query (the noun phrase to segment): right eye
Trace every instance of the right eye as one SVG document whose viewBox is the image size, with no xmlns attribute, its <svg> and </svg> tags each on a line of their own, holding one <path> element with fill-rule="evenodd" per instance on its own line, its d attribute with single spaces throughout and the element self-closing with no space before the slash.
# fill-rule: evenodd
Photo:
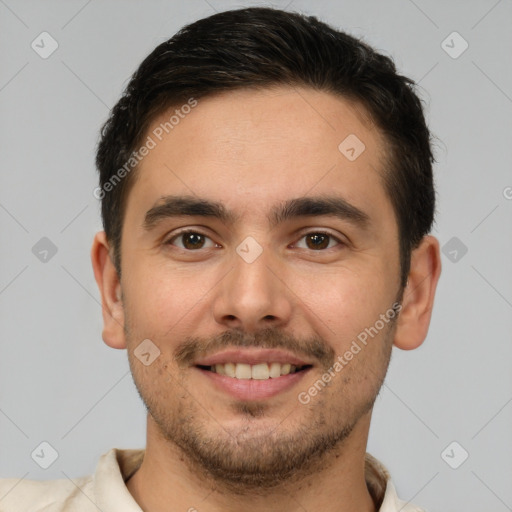
<svg viewBox="0 0 512 512">
<path fill-rule="evenodd" d="M 192 251 L 201 249 L 217 247 L 219 246 L 207 236 L 196 231 L 189 230 L 183 231 L 175 235 L 164 244 L 169 245 L 173 245 L 181 249 Z"/>
</svg>

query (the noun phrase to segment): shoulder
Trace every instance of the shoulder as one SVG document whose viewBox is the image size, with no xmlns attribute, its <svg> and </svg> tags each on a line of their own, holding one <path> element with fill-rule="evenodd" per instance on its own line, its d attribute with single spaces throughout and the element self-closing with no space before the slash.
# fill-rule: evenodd
<svg viewBox="0 0 512 512">
<path fill-rule="evenodd" d="M 98 510 L 87 497 L 93 493 L 93 476 L 87 476 L 72 480 L 65 479 L 42 481 L 10 478 L 6 479 L 0 479 L 0 512 L 59 512 L 70 509 L 79 512 L 89 512 L 89 510 Z"/>
<path fill-rule="evenodd" d="M 401 500 L 397 495 L 397 493 L 393 483 L 389 480 L 388 480 L 386 489 L 386 493 L 379 512 L 426 512 L 426 510 L 412 503 Z"/>
<path fill-rule="evenodd" d="M 125 485 L 125 481 L 135 472 L 141 463 L 144 456 L 144 450 L 123 450 L 114 448 L 100 457 L 94 475 L 70 479 L 68 478 L 55 480 L 39 481 L 22 478 L 12 478 L 0 479 L 0 512 L 98 512 L 98 510 L 107 510 L 140 511 Z"/>
<path fill-rule="evenodd" d="M 368 453 L 366 453 L 365 462 L 365 477 L 368 489 L 378 507 L 378 512 L 426 512 L 425 510 L 409 502 L 405 502 L 399 498 L 389 472 L 385 466 L 377 459 Z"/>
</svg>

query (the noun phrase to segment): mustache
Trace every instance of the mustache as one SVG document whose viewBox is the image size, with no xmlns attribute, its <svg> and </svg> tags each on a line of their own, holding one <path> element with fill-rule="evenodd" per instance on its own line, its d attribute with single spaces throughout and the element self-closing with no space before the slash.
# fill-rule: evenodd
<svg viewBox="0 0 512 512">
<path fill-rule="evenodd" d="M 318 361 L 323 368 L 329 368 L 333 366 L 335 361 L 335 352 L 321 336 L 314 336 L 303 339 L 299 339 L 292 335 L 283 332 L 275 328 L 267 328 L 253 333 L 249 333 L 236 329 L 227 331 L 211 337 L 188 337 L 176 349 L 174 358 L 178 365 L 183 368 L 190 366 L 197 359 L 227 348 L 255 347 L 269 349 L 281 349 L 289 351 L 297 355 Z"/>
</svg>

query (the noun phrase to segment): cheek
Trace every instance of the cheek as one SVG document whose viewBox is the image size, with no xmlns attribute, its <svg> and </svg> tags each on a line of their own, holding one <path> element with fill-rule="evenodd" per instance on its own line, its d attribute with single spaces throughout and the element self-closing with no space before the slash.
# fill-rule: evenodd
<svg viewBox="0 0 512 512">
<path fill-rule="evenodd" d="M 170 266 L 167 262 L 151 265 L 147 263 L 130 267 L 126 273 L 127 279 L 123 286 L 123 291 L 126 297 L 125 308 L 127 312 L 127 320 L 132 333 L 141 336 L 160 341 L 161 348 L 172 339 L 180 339 L 184 336 L 192 334 L 199 322 L 198 314 L 205 319 L 205 306 L 208 306 L 208 293 L 215 284 L 215 278 L 197 270 L 185 272 Z"/>
<path fill-rule="evenodd" d="M 385 312 L 390 306 L 387 299 L 390 295 L 390 289 L 382 274 L 379 278 L 373 274 L 361 272 L 356 273 L 346 268 L 339 268 L 334 271 L 322 274 L 297 275 L 294 288 L 299 299 L 297 302 L 303 313 L 326 339 L 332 339 L 341 344 L 345 341 L 354 337 L 366 327 L 375 323 L 381 313 Z"/>
</svg>

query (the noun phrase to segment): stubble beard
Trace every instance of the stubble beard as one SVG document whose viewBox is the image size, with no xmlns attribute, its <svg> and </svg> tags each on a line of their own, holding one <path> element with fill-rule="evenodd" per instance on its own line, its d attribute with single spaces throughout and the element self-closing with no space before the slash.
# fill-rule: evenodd
<svg viewBox="0 0 512 512">
<path fill-rule="evenodd" d="M 151 390 L 151 383 L 145 382 L 136 367 L 137 363 L 129 350 L 129 360 L 137 390 L 162 439 L 167 441 L 181 453 L 181 457 L 191 473 L 202 477 L 218 490 L 240 495 L 262 494 L 279 486 L 290 485 L 329 467 L 335 457 L 340 456 L 355 427 L 365 415 L 370 414 L 385 377 L 390 360 L 394 326 L 392 321 L 381 334 L 381 339 L 371 341 L 381 345 L 378 362 L 373 369 L 358 363 L 356 358 L 334 378 L 334 382 L 320 392 L 308 405 L 296 404 L 303 419 L 284 429 L 285 416 L 267 428 L 258 423 L 266 418 L 269 405 L 264 402 L 233 401 L 230 408 L 241 417 L 241 425 L 230 431 L 222 426 L 222 418 L 214 418 L 207 412 L 208 404 L 201 404 L 187 391 L 183 381 L 179 382 L 175 372 L 171 375 L 165 363 L 160 362 L 159 376 L 168 373 L 169 399 L 158 399 L 165 395 Z M 357 393 L 356 383 L 361 382 L 367 383 L 370 379 L 371 384 L 363 397 Z M 282 347 L 290 347 L 285 342 Z"/>
</svg>

